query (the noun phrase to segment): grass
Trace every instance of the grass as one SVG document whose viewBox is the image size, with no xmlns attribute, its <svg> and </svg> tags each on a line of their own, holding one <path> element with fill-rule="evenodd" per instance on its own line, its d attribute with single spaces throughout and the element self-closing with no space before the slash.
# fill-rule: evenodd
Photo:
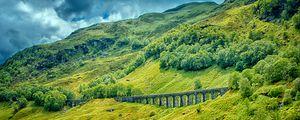
<svg viewBox="0 0 300 120">
<path fill-rule="evenodd" d="M 56 80 L 47 84 L 47 85 L 52 86 L 63 86 L 75 92 L 75 93 L 79 93 L 79 88 L 80 84 L 85 84 L 100 77 L 105 74 L 111 71 L 115 71 L 123 68 L 125 64 L 129 62 L 131 57 L 135 57 L 135 53 L 130 53 L 132 54 L 126 54 L 122 56 L 116 56 L 104 58 L 97 58 L 93 60 L 88 60 L 84 61 L 83 66 L 76 70 L 68 74 L 62 76 Z"/>
<path fill-rule="evenodd" d="M 119 82 L 125 84 L 129 84 L 137 88 L 140 88 L 145 94 L 164 93 L 180 92 L 185 91 L 194 90 L 194 81 L 196 80 L 200 80 L 204 89 L 209 88 L 214 88 L 227 86 L 229 74 L 235 69 L 231 68 L 228 69 L 224 70 L 223 70 L 217 66 L 213 66 L 209 68 L 204 70 L 191 72 L 187 72 L 182 70 L 177 70 L 173 69 L 169 70 L 164 70 L 160 69 L 159 62 L 157 61 L 148 61 L 145 65 L 137 69 L 133 72 L 129 74 L 129 75 L 118 81 Z"/>
<path fill-rule="evenodd" d="M 10 118 L 13 114 L 13 107 L 12 109 L 8 102 L 1 102 L 0 105 L 0 119 L 6 120 Z"/>
<path fill-rule="evenodd" d="M 235 119 L 292 119 L 293 116 L 299 115 L 300 111 L 300 105 L 299 100 L 281 108 L 276 105 L 280 104 L 282 98 L 272 98 L 261 95 L 258 95 L 256 100 L 243 99 L 237 92 L 231 92 L 226 93 L 225 97 L 220 97 L 215 100 L 210 100 L 204 103 L 185 107 L 168 109 L 152 105 L 146 105 L 131 103 L 120 103 L 116 102 L 112 99 L 95 99 L 83 105 L 57 112 L 47 112 L 41 107 L 35 106 L 31 101 L 26 108 L 19 111 L 12 119 L 26 119 L 30 120 L 35 119 L 79 119 L 156 119 L 161 119 L 165 120 L 174 119 L 182 120 L 187 119 L 226 119 L 230 120 Z M 204 89 L 209 88 L 213 88 L 227 86 L 229 76 L 234 70 L 234 68 L 222 69 L 215 65 L 204 70 L 191 72 L 180 70 L 171 69 L 167 70 L 160 69 L 158 60 L 148 60 L 145 64 L 117 82 L 130 85 L 136 88 L 140 88 L 145 94 L 169 93 L 187 91 L 194 89 L 194 80 L 200 80 Z M 294 40 L 299 40 L 299 33 L 291 27 L 291 22 L 280 23 L 264 22 L 254 17 L 250 10 L 252 5 L 237 7 L 223 12 L 204 21 L 201 20 L 209 15 L 199 16 L 189 22 L 199 21 L 197 24 L 210 24 L 218 26 L 226 33 L 237 32 L 240 37 L 244 39 L 248 39 L 249 31 L 256 30 L 265 32 L 264 36 L 268 39 L 274 38 L 274 41 L 279 41 L 280 44 Z M 87 60 L 83 61 L 83 66 L 67 74 L 63 75 L 51 82 L 46 84 L 50 86 L 63 86 L 77 92 L 80 84 L 84 84 L 101 76 L 102 75 L 118 69 L 128 62 L 136 53 L 129 54 L 104 58 L 97 58 L 93 60 Z M 142 40 L 148 39 L 148 34 L 153 41 L 158 36 L 151 36 L 146 26 L 150 26 L 149 31 L 156 30 L 159 26 L 173 23 L 169 21 L 158 21 L 157 26 L 151 26 L 153 24 L 137 20 L 127 20 L 117 23 L 121 26 L 129 27 L 128 31 L 144 34 L 140 36 L 137 34 L 127 36 L 130 38 Z M 0 119 L 7 119 L 12 116 L 13 110 L 8 103 L 0 103 Z M 80 43 L 87 39 L 83 36 L 88 35 L 99 37 L 97 30 L 84 30 L 84 35 L 72 40 Z M 256 91 L 263 93 L 268 89 L 278 86 L 278 84 L 265 86 Z M 289 37 L 288 41 L 281 41 L 284 32 L 288 32 Z M 57 42 L 60 43 L 59 47 L 63 48 L 63 44 L 67 44 L 73 39 L 68 39 L 70 40 Z M 104 26 L 100 24 L 95 26 L 100 28 L 104 27 L 108 28 L 112 26 Z M 177 15 L 171 14 L 165 18 L 169 19 Z M 275 104 L 275 109 L 270 109 L 271 103 Z M 156 14 L 149 14 L 150 17 L 154 19 Z M 112 108 L 116 110 L 112 112 L 105 111 Z M 180 15 L 184 15 L 189 11 L 186 11 Z M 200 113 L 197 113 L 197 109 L 200 109 Z M 134 26 L 139 24 L 139 28 Z M 151 111 L 153 116 L 150 116 Z"/>
<path fill-rule="evenodd" d="M 203 103 L 195 105 L 176 108 L 168 108 L 161 107 L 154 105 L 148 105 L 133 103 L 123 103 L 117 102 L 112 99 L 94 99 L 83 105 L 75 107 L 70 109 L 66 107 L 64 110 L 57 112 L 49 112 L 45 111 L 42 107 L 36 107 L 31 101 L 28 106 L 17 113 L 12 119 L 30 120 L 34 119 L 45 120 L 87 120 L 94 120 L 103 119 L 108 120 L 112 119 L 119 120 L 152 119 L 168 120 L 170 119 L 175 120 L 198 119 L 223 119 L 227 120 L 244 119 L 251 119 L 258 120 L 262 118 L 269 120 L 276 118 L 277 119 L 286 119 L 294 115 L 299 114 L 300 110 L 299 109 L 300 102 L 296 102 L 287 107 L 280 109 L 268 110 L 269 103 L 276 102 L 277 99 L 260 96 L 257 101 L 250 101 L 247 99 L 243 99 L 238 93 L 234 92 L 227 92 L 223 97 L 219 97 L 214 100 L 209 100 Z M 5 119 L 12 115 L 12 114 L 6 114 L 11 112 L 12 112 L 12 109 L 2 103 L 1 102 L 0 109 L 2 110 L 8 108 L 10 108 L 5 111 L 1 111 L 1 119 Z M 248 111 L 253 111 L 254 115 L 248 114 Z M 114 108 L 114 111 L 106 111 Z M 197 109 L 201 111 L 198 114 Z M 5 117 L 3 113 L 7 115 Z"/>
</svg>

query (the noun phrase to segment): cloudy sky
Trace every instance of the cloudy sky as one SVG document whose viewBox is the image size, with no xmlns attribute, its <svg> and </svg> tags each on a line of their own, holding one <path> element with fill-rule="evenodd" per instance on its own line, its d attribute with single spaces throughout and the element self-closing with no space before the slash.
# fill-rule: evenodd
<svg viewBox="0 0 300 120">
<path fill-rule="evenodd" d="M 79 28 L 86 27 L 93 24 L 101 22 L 108 22 L 131 18 L 135 18 L 142 14 L 149 12 L 161 12 L 177 6 L 181 4 L 190 2 L 213 1 L 220 3 L 224 0 L 0 0 L 0 63 L 2 63 L 9 57 L 18 51 L 36 44 L 50 43 L 64 38 L 73 31 Z"/>
</svg>

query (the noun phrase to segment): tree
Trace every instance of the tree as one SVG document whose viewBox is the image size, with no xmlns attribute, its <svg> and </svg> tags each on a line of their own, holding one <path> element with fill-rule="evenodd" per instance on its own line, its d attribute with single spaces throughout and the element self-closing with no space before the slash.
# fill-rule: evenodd
<svg viewBox="0 0 300 120">
<path fill-rule="evenodd" d="M 25 97 L 21 97 L 17 99 L 18 108 L 19 110 L 26 107 L 28 101 L 27 101 Z"/>
<path fill-rule="evenodd" d="M 144 47 L 144 43 L 142 43 L 142 42 L 138 40 L 134 40 L 131 45 L 131 49 L 133 50 L 137 50 L 143 48 Z"/>
<path fill-rule="evenodd" d="M 61 110 L 64 106 L 65 102 L 67 99 L 67 97 L 63 94 L 60 92 L 56 90 L 52 91 L 51 91 L 46 94 L 45 97 L 44 102 L 45 100 L 44 107 L 45 109 L 49 111 L 57 111 Z"/>
<path fill-rule="evenodd" d="M 250 44 L 250 45 L 247 50 L 241 52 L 239 58 L 240 58 L 239 62 L 237 62 L 236 66 L 236 70 L 241 71 L 245 69 L 253 66 L 259 61 L 262 59 L 263 59 L 268 55 L 270 55 L 274 53 L 274 44 L 271 44 L 273 43 L 269 41 L 265 41 L 261 40 L 262 41 L 256 41 Z"/>
<path fill-rule="evenodd" d="M 33 97 L 35 104 L 40 105 L 38 106 L 43 106 L 44 102 L 44 96 L 45 96 L 43 92 L 39 91 L 35 93 L 34 92 Z"/>
<path fill-rule="evenodd" d="M 0 91 L 0 101 L 16 101 L 19 96 L 19 95 L 16 91 L 7 89 L 3 91 Z"/>
<path fill-rule="evenodd" d="M 293 19 L 295 29 L 299 30 L 300 28 L 300 14 L 298 14 L 294 16 Z"/>
<path fill-rule="evenodd" d="M 231 66 L 235 65 L 235 64 L 237 60 L 237 58 L 233 50 L 229 49 L 221 49 L 223 50 L 219 50 L 217 53 L 217 56 L 216 60 L 218 65 L 223 68 L 231 67 Z"/>
<path fill-rule="evenodd" d="M 196 80 L 194 81 L 195 89 L 194 87 L 195 90 L 202 89 L 202 85 L 200 81 L 201 80 Z"/>
<path fill-rule="evenodd" d="M 283 99 L 284 104 L 286 104 L 286 105 L 291 103 L 293 100 L 292 94 L 291 96 L 292 90 L 290 89 L 289 89 L 285 90 L 285 91 Z"/>
<path fill-rule="evenodd" d="M 229 81 L 229 87 L 228 85 L 229 89 L 235 90 L 238 90 L 239 88 L 239 82 L 241 78 L 240 74 L 236 72 L 232 73 L 234 74 L 231 74 Z"/>
<path fill-rule="evenodd" d="M 288 46 L 284 49 L 280 51 L 280 56 L 287 58 L 288 58 L 293 61 L 297 63 L 300 63 L 300 45 L 290 45 Z"/>
<path fill-rule="evenodd" d="M 118 47 L 123 47 L 129 44 L 129 40 L 127 39 L 121 39 L 123 40 L 119 40 L 116 44 Z"/>
<path fill-rule="evenodd" d="M 249 33 L 249 37 L 248 35 L 249 39 L 255 40 L 253 41 L 260 40 L 264 37 L 263 32 L 259 31 L 252 31 Z"/>
<path fill-rule="evenodd" d="M 269 65 L 266 65 L 265 68 L 265 75 L 268 80 L 272 82 L 276 82 L 280 80 L 286 80 L 290 77 L 291 77 L 293 73 L 296 68 L 295 67 L 296 65 L 290 62 L 289 59 L 283 58 L 277 58 L 277 60 L 273 62 L 269 63 Z"/>
<path fill-rule="evenodd" d="M 253 88 L 254 87 L 258 87 L 262 86 L 265 81 L 265 79 L 262 75 L 258 74 L 255 74 L 252 78 L 251 80 Z"/>
<path fill-rule="evenodd" d="M 300 78 L 298 78 L 293 81 L 294 89 L 298 91 L 300 91 Z"/>
<path fill-rule="evenodd" d="M 252 95 L 252 91 L 250 81 L 248 79 L 244 78 L 242 78 L 239 82 L 239 93 L 240 93 L 242 97 L 247 98 L 245 97 L 250 97 Z"/>
<path fill-rule="evenodd" d="M 12 80 L 12 79 L 11 75 L 7 72 L 3 70 L 0 70 L 0 85 L 3 84 L 9 84 Z"/>
<path fill-rule="evenodd" d="M 191 71 L 190 70 L 194 71 L 204 69 L 210 67 L 213 63 L 213 59 L 211 54 L 205 51 L 200 51 L 196 54 L 194 54 L 190 55 L 182 60 L 181 63 L 181 67 L 185 70 Z"/>
<path fill-rule="evenodd" d="M 58 90 L 62 93 L 68 98 L 66 99 L 73 99 L 75 96 L 73 92 L 69 90 L 65 89 L 64 89 L 61 87 L 60 87 L 56 90 Z"/>
<path fill-rule="evenodd" d="M 268 96 L 273 97 L 277 97 L 281 95 L 283 92 L 284 94 L 284 89 L 285 91 L 284 86 L 280 85 L 282 86 L 278 86 L 271 88 L 269 92 L 268 91 Z"/>
</svg>

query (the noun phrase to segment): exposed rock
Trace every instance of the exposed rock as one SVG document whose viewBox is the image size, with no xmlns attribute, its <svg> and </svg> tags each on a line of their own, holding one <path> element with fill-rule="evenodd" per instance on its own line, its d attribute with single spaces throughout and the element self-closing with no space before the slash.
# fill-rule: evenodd
<svg viewBox="0 0 300 120">
<path fill-rule="evenodd" d="M 112 108 L 110 108 L 105 110 L 108 112 L 112 112 L 116 109 Z"/>
</svg>

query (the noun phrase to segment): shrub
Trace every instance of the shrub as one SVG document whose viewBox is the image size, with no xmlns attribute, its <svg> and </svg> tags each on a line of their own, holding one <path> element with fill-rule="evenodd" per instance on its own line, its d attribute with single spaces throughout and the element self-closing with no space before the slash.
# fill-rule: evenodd
<svg viewBox="0 0 300 120">
<path fill-rule="evenodd" d="M 300 63 L 300 45 L 289 45 L 289 46 L 280 51 L 280 56 L 287 58 L 288 58 L 293 61 L 297 63 Z"/>
<path fill-rule="evenodd" d="M 294 24 L 295 28 L 295 29 L 299 30 L 300 28 L 300 14 L 298 14 L 294 16 L 293 19 Z"/>
<path fill-rule="evenodd" d="M 122 84 L 110 84 L 106 85 L 106 84 L 101 83 L 96 86 L 89 88 L 85 89 L 82 93 L 81 91 L 81 98 L 84 99 L 101 98 L 111 98 L 119 96 L 130 96 L 136 93 L 138 91 L 134 91 L 137 89 L 133 89 L 132 86 L 126 86 Z"/>
<path fill-rule="evenodd" d="M 0 85 L 3 84 L 9 84 L 12 80 L 12 79 L 11 75 L 7 72 L 3 70 L 0 70 L 0 79 L 1 77 L 0 81 Z"/>
<path fill-rule="evenodd" d="M 213 63 L 213 59 L 211 54 L 205 51 L 200 51 L 199 53 L 190 55 L 182 60 L 181 63 L 181 67 L 185 70 L 192 70 L 194 71 L 199 70 L 210 67 Z"/>
<path fill-rule="evenodd" d="M 223 68 L 231 67 L 231 66 L 235 65 L 235 64 L 237 60 L 237 58 L 233 50 L 229 49 L 223 49 L 217 52 L 217 56 L 216 61 L 219 66 Z"/>
<path fill-rule="evenodd" d="M 266 67 L 266 75 L 269 80 L 271 80 L 271 82 L 276 82 L 280 80 L 286 79 L 290 78 L 288 77 L 293 73 L 291 73 L 294 68 L 295 65 L 291 63 L 288 59 L 280 59 L 278 60 L 272 64 L 270 66 Z"/>
<path fill-rule="evenodd" d="M 195 90 L 200 89 L 202 89 L 202 85 L 200 81 L 201 80 L 196 80 L 194 81 L 195 89 Z"/>
<path fill-rule="evenodd" d="M 137 58 L 130 63 L 129 62 L 129 66 L 125 69 L 124 68 L 124 73 L 127 75 L 143 64 L 144 64 L 146 60 L 145 56 L 141 55 L 138 55 Z"/>
<path fill-rule="evenodd" d="M 298 78 L 293 81 L 294 89 L 298 91 L 300 91 L 300 78 Z"/>
<path fill-rule="evenodd" d="M 288 90 L 285 90 L 283 101 L 285 105 L 292 103 L 293 99 L 292 95 L 291 94 L 292 90 L 290 89 L 286 89 Z"/>
<path fill-rule="evenodd" d="M 0 101 L 16 101 L 18 96 L 20 95 L 15 91 L 13 90 L 9 90 L 7 89 L 3 91 L 0 91 Z"/>
<path fill-rule="evenodd" d="M 155 112 L 152 111 L 152 113 L 151 111 L 149 117 L 152 117 L 156 115 Z"/>
<path fill-rule="evenodd" d="M 234 73 L 230 76 L 229 83 L 229 89 L 236 90 L 240 89 L 239 88 L 239 82 L 241 78 L 240 74 L 236 72 Z"/>
<path fill-rule="evenodd" d="M 67 98 L 68 99 L 72 99 L 76 96 L 75 95 L 72 91 L 65 89 L 64 89 L 60 87 L 61 88 L 56 89 L 59 91 L 64 94 Z"/>
<path fill-rule="evenodd" d="M 248 38 L 249 36 L 249 39 L 255 40 L 259 40 L 263 38 L 264 36 L 263 32 L 259 31 L 252 31 L 250 32 Z"/>
<path fill-rule="evenodd" d="M 269 56 L 264 60 L 260 61 L 254 68 L 255 68 L 256 72 L 261 74 L 270 82 L 277 82 L 281 80 L 286 80 L 294 76 L 296 70 L 295 65 L 296 67 L 295 63 L 292 63 L 289 59 L 285 58 L 282 58 L 278 56 Z"/>
<path fill-rule="evenodd" d="M 249 68 L 255 65 L 259 61 L 263 59 L 268 55 L 270 55 L 274 53 L 275 47 L 273 43 L 269 41 L 256 41 L 252 43 L 251 43 L 249 47 L 248 46 L 248 50 L 242 51 L 239 57 L 240 58 L 239 62 L 237 62 L 236 66 L 236 70 L 241 71 L 247 68 Z"/>
<path fill-rule="evenodd" d="M 17 99 L 18 108 L 21 109 L 26 107 L 28 101 L 27 101 L 25 97 L 21 97 Z"/>
<path fill-rule="evenodd" d="M 269 92 L 268 91 L 268 96 L 273 97 L 277 97 L 281 95 L 283 92 L 284 94 L 284 87 L 282 86 L 278 86 L 271 88 Z"/>
<path fill-rule="evenodd" d="M 46 94 L 44 100 L 45 104 L 44 102 L 44 108 L 49 111 L 57 111 L 61 110 L 64 106 L 65 102 L 67 99 L 67 97 L 63 94 L 60 92 L 56 90 L 52 91 L 51 91 Z"/>
<path fill-rule="evenodd" d="M 242 78 L 241 80 L 240 78 L 239 85 L 239 93 L 240 93 L 242 97 L 246 98 L 251 96 L 252 95 L 252 91 L 250 81 L 248 79 L 244 78 Z"/>
<path fill-rule="evenodd" d="M 147 58 L 154 57 L 156 59 L 160 57 L 160 53 L 166 49 L 166 45 L 163 43 L 156 43 L 148 45 L 145 51 L 145 57 Z"/>
<path fill-rule="evenodd" d="M 255 73 L 256 72 L 252 69 L 246 69 L 242 71 L 242 76 L 250 80 L 252 80 L 253 77 Z"/>
<path fill-rule="evenodd" d="M 30 86 L 20 86 L 22 87 L 18 87 L 16 90 L 16 92 L 22 96 L 23 96 L 28 100 L 32 100 L 32 95 L 34 91 L 31 89 L 34 89 Z"/>
<path fill-rule="evenodd" d="M 42 106 L 44 103 L 44 93 L 40 91 L 37 92 L 33 94 L 33 98 L 35 103 L 36 104 L 40 106 Z"/>
<path fill-rule="evenodd" d="M 132 50 L 136 50 L 140 49 L 144 47 L 144 43 L 140 42 L 142 41 L 134 40 L 136 41 L 133 41 L 131 46 Z"/>
<path fill-rule="evenodd" d="M 263 76 L 259 74 L 255 74 L 252 78 L 251 80 L 253 88 L 254 87 L 258 87 L 262 86 L 265 81 L 264 77 Z"/>
<path fill-rule="evenodd" d="M 300 1 L 296 0 L 259 0 L 257 6 L 254 7 L 254 13 L 255 13 L 262 19 L 266 19 L 264 20 L 270 21 L 276 18 L 278 18 L 282 17 L 282 18 L 287 20 L 291 18 L 296 12 L 297 14 L 300 5 Z"/>
<path fill-rule="evenodd" d="M 122 47 L 128 45 L 129 44 L 129 40 L 127 39 L 121 39 L 123 40 L 118 40 L 120 41 L 116 42 L 116 44 L 118 47 Z"/>
<path fill-rule="evenodd" d="M 296 102 L 297 101 L 299 101 L 300 99 L 300 92 L 298 90 L 295 97 Z"/>
</svg>

